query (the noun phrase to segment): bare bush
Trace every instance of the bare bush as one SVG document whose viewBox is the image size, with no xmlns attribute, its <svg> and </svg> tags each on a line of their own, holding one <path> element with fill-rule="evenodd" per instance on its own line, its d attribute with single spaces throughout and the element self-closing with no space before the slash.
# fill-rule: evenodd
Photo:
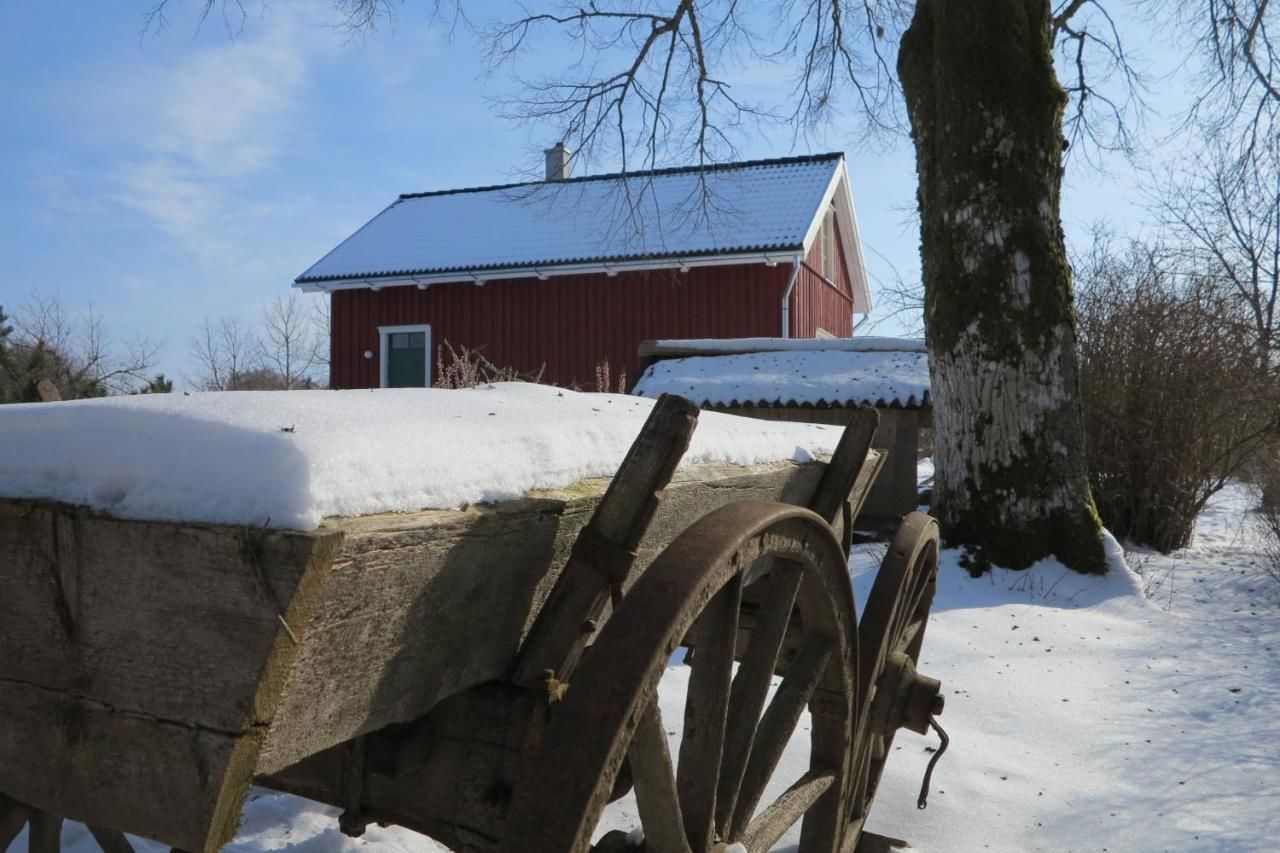
<svg viewBox="0 0 1280 853">
<path fill-rule="evenodd" d="M 260 367 L 261 342 L 255 332 L 239 320 L 232 317 L 223 317 L 215 323 L 206 318 L 189 342 L 190 359 L 197 365 L 197 375 L 185 377 L 197 390 L 214 391 L 234 390 L 241 376 Z"/>
<path fill-rule="evenodd" d="M 473 388 L 499 382 L 515 382 L 520 381 L 539 382 L 543 370 L 532 376 L 523 375 L 514 368 L 497 366 L 482 355 L 480 346 L 473 349 L 461 345 L 456 349 L 446 340 L 436 349 L 440 373 L 434 387 L 452 389 Z"/>
<path fill-rule="evenodd" d="M 594 368 L 595 382 L 595 391 L 599 393 L 614 393 L 623 394 L 627 393 L 626 371 L 622 371 L 617 378 L 616 386 L 612 381 L 611 368 L 607 358 L 596 364 Z"/>
<path fill-rule="evenodd" d="M 1275 581 L 1280 582 L 1280 442 L 1273 442 L 1258 458 L 1253 470 L 1251 479 L 1259 492 L 1260 500 L 1256 515 L 1261 527 L 1264 568 Z"/>
<path fill-rule="evenodd" d="M 1195 519 L 1209 497 L 1223 487 L 1277 428 L 1277 400 L 1265 355 L 1260 355 L 1248 318 L 1227 283 L 1191 268 L 1160 247 L 1131 243 L 1119 248 L 1100 235 L 1088 257 L 1077 260 L 1081 387 L 1086 417 L 1091 489 L 1103 521 L 1116 534 L 1165 553 L 1189 545 Z"/>
<path fill-rule="evenodd" d="M 259 344 L 261 365 L 280 378 L 283 384 L 283 390 L 289 390 L 316 387 L 311 374 L 317 366 L 327 363 L 327 351 L 329 343 L 328 315 L 313 309 L 309 312 L 302 298 L 295 290 L 286 297 L 277 297 L 264 308 L 261 338 Z"/>
<path fill-rule="evenodd" d="M 206 317 L 188 343 L 190 359 L 196 366 L 196 373 L 185 378 L 195 389 L 209 391 L 240 390 L 295 390 L 321 387 L 314 376 L 328 365 L 329 319 L 327 303 L 307 305 L 296 292 L 276 299 L 264 306 L 260 324 L 256 327 L 238 318 L 227 316 L 214 321 Z"/>
</svg>

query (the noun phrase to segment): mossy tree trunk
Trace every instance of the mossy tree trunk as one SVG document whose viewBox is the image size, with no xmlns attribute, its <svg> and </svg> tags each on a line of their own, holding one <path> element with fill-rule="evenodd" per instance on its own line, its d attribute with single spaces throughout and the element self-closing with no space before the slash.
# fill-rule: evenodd
<svg viewBox="0 0 1280 853">
<path fill-rule="evenodd" d="M 936 436 L 934 505 L 948 543 L 973 547 L 979 559 L 1018 569 L 1052 553 L 1080 572 L 1105 570 L 1097 515 L 1088 489 L 1078 382 L 1072 285 L 1059 218 L 1064 94 L 1053 70 L 1048 0 L 918 0 L 911 25 L 903 38 L 898 63 L 917 153 L 926 329 L 930 350 Z"/>
</svg>

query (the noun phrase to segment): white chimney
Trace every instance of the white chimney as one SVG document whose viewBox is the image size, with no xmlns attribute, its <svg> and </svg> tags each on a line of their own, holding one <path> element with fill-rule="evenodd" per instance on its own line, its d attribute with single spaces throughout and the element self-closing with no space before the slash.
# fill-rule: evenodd
<svg viewBox="0 0 1280 853">
<path fill-rule="evenodd" d="M 558 142 L 552 147 L 544 150 L 545 160 L 545 181 L 561 181 L 570 177 L 570 163 L 571 153 L 562 142 Z"/>
</svg>

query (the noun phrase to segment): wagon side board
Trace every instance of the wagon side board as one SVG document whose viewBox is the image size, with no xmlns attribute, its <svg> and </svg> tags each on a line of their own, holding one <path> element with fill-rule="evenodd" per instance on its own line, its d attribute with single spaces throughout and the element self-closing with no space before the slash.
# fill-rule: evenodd
<svg viewBox="0 0 1280 853">
<path fill-rule="evenodd" d="M 49 813 L 150 837 L 186 850 L 214 850 L 233 837 L 262 742 L 295 651 L 292 625 L 306 624 L 319 597 L 341 534 L 271 532 L 252 529 L 123 521 L 53 502 L 0 501 L 0 793 Z"/>
<path fill-rule="evenodd" d="M 343 550 L 330 575 L 329 591 L 308 628 L 259 760 L 259 774 L 272 774 L 332 746 L 392 724 L 416 721 L 447 695 L 506 676 L 522 642 L 566 561 L 579 531 L 587 524 L 609 480 L 580 481 L 575 487 L 493 506 L 392 516 L 372 516 L 333 524 L 345 534 Z M 631 575 L 636 577 L 687 524 L 717 507 L 741 499 L 778 500 L 811 493 L 825 465 L 776 463 L 758 466 L 702 465 L 675 475 L 639 548 Z"/>
<path fill-rule="evenodd" d="M 420 720 L 444 698 L 504 677 L 608 481 L 603 478 L 493 506 L 331 521 L 312 532 L 271 531 L 249 527 L 127 521 L 59 503 L 0 499 L 0 794 L 45 812 L 154 839 L 184 850 L 212 852 L 233 838 L 252 777 L 278 773 L 312 756 L 393 724 Z M 701 465 L 676 474 L 638 551 L 634 577 L 690 522 L 719 506 L 741 499 L 807 500 L 826 466 L 783 462 L 757 466 Z M 445 783 L 423 775 L 423 795 Z"/>
</svg>

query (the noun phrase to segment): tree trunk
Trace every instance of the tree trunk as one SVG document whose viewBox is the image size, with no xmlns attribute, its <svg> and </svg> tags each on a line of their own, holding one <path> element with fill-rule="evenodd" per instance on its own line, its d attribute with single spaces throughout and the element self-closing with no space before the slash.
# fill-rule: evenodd
<svg viewBox="0 0 1280 853">
<path fill-rule="evenodd" d="M 936 435 L 934 507 L 948 544 L 970 546 L 979 563 L 1021 568 L 1052 554 L 1080 572 L 1105 572 L 1099 520 L 1088 489 L 1079 394 L 1072 285 L 1059 218 L 1064 93 L 1053 70 L 1048 0 L 918 0 L 912 24 L 903 38 L 898 63 L 917 152 L 926 332 L 929 345 Z"/>
</svg>

